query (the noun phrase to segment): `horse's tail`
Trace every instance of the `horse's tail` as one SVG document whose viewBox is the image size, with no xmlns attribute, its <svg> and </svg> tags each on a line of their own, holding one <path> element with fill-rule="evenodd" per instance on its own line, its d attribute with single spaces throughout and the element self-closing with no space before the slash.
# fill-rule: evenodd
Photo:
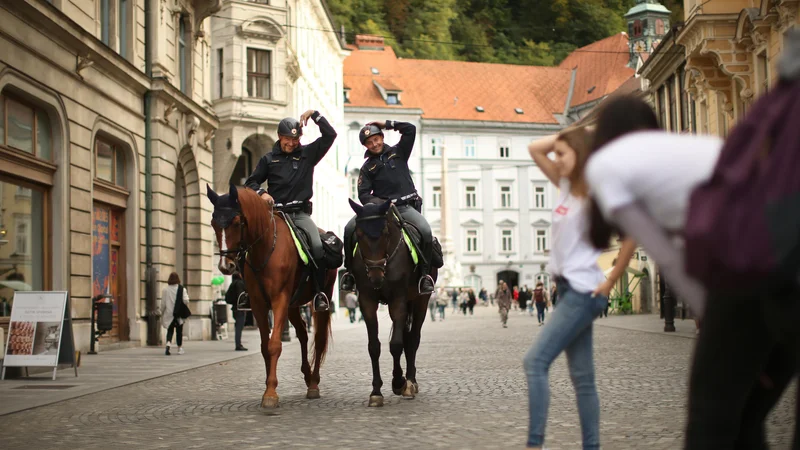
<svg viewBox="0 0 800 450">
<path fill-rule="evenodd" d="M 313 361 L 316 361 L 318 356 L 320 365 L 324 362 L 329 346 L 332 341 L 332 323 L 330 311 L 323 311 L 319 312 L 315 311 L 313 315 L 314 332 Z M 336 279 L 336 270 L 329 270 L 326 274 L 325 292 L 330 300 L 332 297 L 333 289 Z"/>
</svg>

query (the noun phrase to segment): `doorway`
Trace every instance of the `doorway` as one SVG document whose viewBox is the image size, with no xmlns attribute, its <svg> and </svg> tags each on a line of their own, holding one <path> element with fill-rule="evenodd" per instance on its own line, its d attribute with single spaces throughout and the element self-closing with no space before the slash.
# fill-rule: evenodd
<svg viewBox="0 0 800 450">
<path fill-rule="evenodd" d="M 519 272 L 511 270 L 504 270 L 497 273 L 497 282 L 499 285 L 500 281 L 505 281 L 510 289 L 514 289 L 514 286 L 519 286 Z"/>
<path fill-rule="evenodd" d="M 103 340 L 108 343 L 128 340 L 126 291 L 125 264 L 125 248 L 123 244 L 125 240 L 125 210 L 95 201 L 93 209 L 92 240 L 92 272 L 93 276 L 92 297 L 108 293 L 113 296 L 112 311 L 113 311 L 112 330 L 104 335 Z"/>
</svg>

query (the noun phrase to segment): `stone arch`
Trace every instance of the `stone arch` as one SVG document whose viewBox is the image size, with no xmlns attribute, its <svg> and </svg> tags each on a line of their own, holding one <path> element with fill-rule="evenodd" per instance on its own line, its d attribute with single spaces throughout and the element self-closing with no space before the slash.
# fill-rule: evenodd
<svg viewBox="0 0 800 450">
<path fill-rule="evenodd" d="M 285 33 L 282 25 L 272 18 L 265 16 L 257 16 L 242 23 L 242 24 L 239 28 L 239 34 L 245 37 L 247 37 L 266 40 L 273 43 L 276 43 L 284 37 Z"/>
<path fill-rule="evenodd" d="M 200 178 L 196 160 L 191 147 L 187 145 L 179 151 L 175 171 L 175 203 L 174 210 L 176 219 L 175 238 L 175 263 L 176 269 L 183 269 L 182 279 L 187 286 L 200 286 L 201 272 L 208 267 L 203 267 L 202 227 L 208 224 L 203 223 L 202 195 L 203 191 L 200 185 Z"/>
<path fill-rule="evenodd" d="M 139 154 L 135 139 L 132 133 L 104 117 L 98 116 L 95 120 L 92 131 L 91 144 L 92 159 L 95 151 L 94 143 L 97 136 L 107 137 L 116 142 L 122 144 L 120 148 L 124 149 L 125 174 L 126 180 L 130 180 L 126 187 L 130 193 L 127 199 L 125 219 L 125 244 L 126 254 L 125 275 L 128 280 L 138 280 L 140 267 L 139 235 L 140 231 L 140 215 L 139 194 L 142 190 L 139 184 L 140 179 Z M 138 282 L 126 282 L 127 310 L 127 317 L 130 323 L 128 327 L 130 341 L 140 340 L 139 327 L 134 326 L 136 318 L 141 316 L 136 311 L 140 297 L 140 287 Z M 90 170 L 92 181 L 95 177 L 94 163 Z"/>
<path fill-rule="evenodd" d="M 57 168 L 54 175 L 51 206 L 52 210 L 51 216 L 64 221 L 62 227 L 51 227 L 53 233 L 51 259 L 52 288 L 56 290 L 70 290 L 70 277 L 68 264 L 63 264 L 62 261 L 69 261 L 70 249 L 69 203 L 70 189 L 70 151 L 69 146 L 70 138 L 66 108 L 60 95 L 55 91 L 6 66 L 0 73 L 0 93 L 8 89 L 37 105 L 47 112 L 51 124 L 53 135 L 53 161 Z"/>
</svg>

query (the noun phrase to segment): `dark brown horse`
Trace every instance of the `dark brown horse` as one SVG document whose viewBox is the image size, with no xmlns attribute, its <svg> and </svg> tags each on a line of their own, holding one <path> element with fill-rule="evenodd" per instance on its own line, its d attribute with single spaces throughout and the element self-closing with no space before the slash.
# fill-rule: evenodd
<svg viewBox="0 0 800 450">
<path fill-rule="evenodd" d="M 331 321 L 329 312 L 314 312 L 314 335 L 313 371 L 308 361 L 308 337 L 306 325 L 298 306 L 289 308 L 290 300 L 302 281 L 301 304 L 309 303 L 315 293 L 310 282 L 301 280 L 303 273 L 299 256 L 287 225 L 281 216 L 274 211 L 274 202 L 266 202 L 254 190 L 232 186 L 228 194 L 219 195 L 207 186 L 207 195 L 214 207 L 212 223 L 220 249 L 228 248 L 220 251 L 219 270 L 226 275 L 240 272 L 243 276 L 251 302 L 251 307 L 261 335 L 261 350 L 266 366 L 266 390 L 262 397 L 261 408 L 273 408 L 279 406 L 279 397 L 277 393 L 277 363 L 282 350 L 281 336 L 287 317 L 294 327 L 300 342 L 302 357 L 301 369 L 307 386 L 307 399 L 319 398 L 319 371 L 325 355 L 331 333 Z M 336 276 L 336 270 L 329 270 L 326 274 L 324 292 L 331 298 Z M 271 335 L 268 315 L 270 308 L 273 312 L 274 328 Z"/>
<path fill-rule="evenodd" d="M 389 201 L 379 205 L 369 204 L 362 206 L 350 200 L 350 204 L 356 215 L 356 238 L 357 246 L 353 263 L 353 273 L 359 293 L 359 306 L 368 331 L 368 348 L 373 370 L 373 389 L 369 399 L 369 406 L 383 406 L 382 383 L 379 366 L 381 346 L 378 336 L 378 323 L 377 310 L 380 302 L 388 303 L 392 326 L 389 348 L 394 362 L 392 384 L 393 394 L 413 399 L 418 391 L 415 361 L 420 342 L 421 329 L 427 314 L 429 294 L 419 294 L 417 284 L 419 276 L 415 274 L 415 266 L 401 231 L 400 215 Z M 406 367 L 405 378 L 399 360 L 405 351 Z M 437 269 L 432 269 L 431 276 L 436 280 L 438 273 Z"/>
</svg>

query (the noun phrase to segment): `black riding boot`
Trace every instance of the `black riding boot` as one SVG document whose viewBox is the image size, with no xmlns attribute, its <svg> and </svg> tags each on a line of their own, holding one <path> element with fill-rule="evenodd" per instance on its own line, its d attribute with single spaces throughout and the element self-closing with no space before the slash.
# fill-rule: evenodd
<svg viewBox="0 0 800 450">
<path fill-rule="evenodd" d="M 346 291 L 351 292 L 355 292 L 355 279 L 351 272 L 352 262 L 352 250 L 345 244 L 344 253 L 345 251 L 344 262 L 344 266 L 347 271 L 343 275 L 340 282 L 340 289 Z"/>
<path fill-rule="evenodd" d="M 324 292 L 324 286 L 326 273 L 326 269 L 320 268 L 316 270 L 312 269 L 312 280 L 314 283 L 317 292 L 314 298 L 314 308 L 316 312 L 327 311 L 329 310 L 329 304 L 327 295 Z"/>
<path fill-rule="evenodd" d="M 418 289 L 420 294 L 430 294 L 434 292 L 435 287 L 433 278 L 429 274 L 430 271 L 424 266 L 420 266 L 421 271 L 422 275 L 419 280 L 418 285 Z"/>
</svg>

